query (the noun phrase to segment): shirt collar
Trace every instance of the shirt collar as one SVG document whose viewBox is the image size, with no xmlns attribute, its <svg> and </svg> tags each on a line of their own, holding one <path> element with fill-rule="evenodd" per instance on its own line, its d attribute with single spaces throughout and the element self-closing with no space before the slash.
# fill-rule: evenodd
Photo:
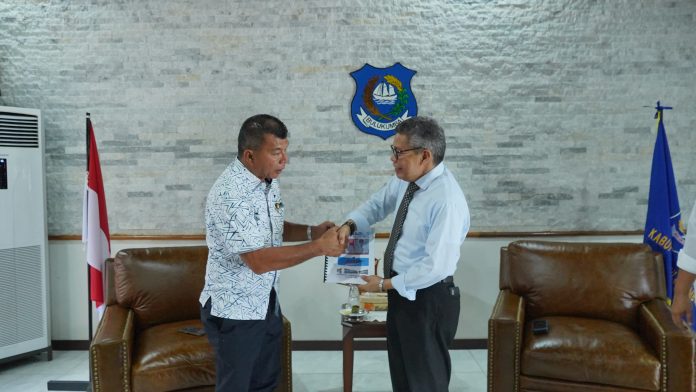
<svg viewBox="0 0 696 392">
<path fill-rule="evenodd" d="M 262 180 L 255 176 L 252 172 L 248 170 L 238 158 L 236 158 L 232 165 L 232 171 L 239 173 L 241 179 L 246 190 L 252 191 L 256 189 L 260 186 L 266 187 L 267 185 L 266 181 Z"/>
<path fill-rule="evenodd" d="M 433 181 L 438 177 L 443 174 L 445 169 L 444 162 L 441 162 L 435 167 L 427 173 L 415 181 L 419 188 L 424 190 L 428 188 Z"/>
</svg>

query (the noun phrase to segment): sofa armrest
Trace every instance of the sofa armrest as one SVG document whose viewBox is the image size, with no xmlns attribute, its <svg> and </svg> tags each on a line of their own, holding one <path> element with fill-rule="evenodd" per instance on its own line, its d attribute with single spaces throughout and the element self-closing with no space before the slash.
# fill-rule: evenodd
<svg viewBox="0 0 696 392">
<path fill-rule="evenodd" d="M 524 326 L 525 308 L 524 299 L 508 290 L 503 288 L 498 295 L 488 326 L 488 392 L 503 391 L 516 391 L 519 377 L 520 361 L 520 353 Z"/>
<path fill-rule="evenodd" d="M 641 305 L 639 315 L 639 333 L 657 353 L 663 369 L 661 384 L 661 390 L 671 392 L 696 392 L 696 374 L 694 360 L 696 352 L 696 342 L 693 334 L 679 327 L 672 321 L 670 309 L 663 299 L 654 299 Z"/>
<path fill-rule="evenodd" d="M 93 392 L 126 391 L 131 390 L 131 359 L 133 351 L 134 323 L 134 315 L 132 311 L 117 305 L 111 305 L 106 308 L 90 346 L 90 369 Z"/>
</svg>

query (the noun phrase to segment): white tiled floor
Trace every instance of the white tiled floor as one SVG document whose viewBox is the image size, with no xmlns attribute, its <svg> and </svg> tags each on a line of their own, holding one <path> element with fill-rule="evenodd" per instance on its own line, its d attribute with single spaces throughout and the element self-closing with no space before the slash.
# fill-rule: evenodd
<svg viewBox="0 0 696 392">
<path fill-rule="evenodd" d="M 293 391 L 298 392 L 342 392 L 342 353 L 338 351 L 301 351 L 293 353 Z M 452 350 L 451 354 L 453 369 L 452 379 L 450 383 L 450 392 L 486 392 L 486 350 Z M 390 392 L 391 388 L 386 351 L 355 351 L 353 390 L 361 392 Z"/>
<path fill-rule="evenodd" d="M 44 354 L 24 358 L 11 362 L 0 364 L 0 390 L 10 392 L 30 392 L 47 391 L 47 382 L 51 380 L 72 380 L 87 381 L 89 376 L 88 359 L 88 351 L 53 351 L 53 361 L 46 361 Z"/>
<path fill-rule="evenodd" d="M 51 380 L 70 380 L 85 381 L 89 378 L 88 363 L 88 355 L 86 351 L 54 351 L 53 361 L 45 361 L 45 355 L 39 355 L 18 360 L 0 365 L 0 390 L 4 392 L 40 392 L 47 391 L 47 382 Z M 342 392 L 342 353 L 338 351 L 293 351 L 293 391 L 298 392 Z M 453 373 L 449 389 L 453 392 L 484 392 L 486 388 L 486 350 L 452 350 L 451 354 L 453 367 Z M 386 392 L 391 391 L 386 351 L 355 351 L 354 391 L 365 392 Z"/>
</svg>

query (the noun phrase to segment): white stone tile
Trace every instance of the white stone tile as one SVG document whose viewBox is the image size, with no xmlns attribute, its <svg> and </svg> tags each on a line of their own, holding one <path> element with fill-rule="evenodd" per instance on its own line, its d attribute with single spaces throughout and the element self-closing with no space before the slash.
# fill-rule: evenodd
<svg viewBox="0 0 696 392">
<path fill-rule="evenodd" d="M 26 358 L 0 365 L 0 382 L 2 392 L 31 392 L 46 391 L 48 381 L 85 381 L 89 379 L 88 355 L 86 351 L 54 352 L 54 361 L 46 361 L 43 356 Z M 298 392 L 339 392 L 343 391 L 342 358 L 342 351 L 294 351 L 293 356 L 293 389 Z M 355 351 L 353 390 L 360 392 L 381 392 L 392 391 L 386 351 L 377 350 L 373 351 Z M 485 372 L 486 350 L 451 350 L 453 372 L 450 388 L 450 392 L 484 392 L 486 388 L 486 376 Z"/>
<path fill-rule="evenodd" d="M 52 378 L 51 376 L 41 375 L 22 375 L 14 374 L 11 379 L 0 379 L 0 383 L 3 392 L 42 392 L 47 391 L 47 384 Z"/>
<path fill-rule="evenodd" d="M 343 378 L 342 373 L 314 373 L 312 374 L 304 374 L 294 375 L 293 382 L 293 389 L 297 392 L 343 392 Z M 391 383 L 389 373 L 356 373 L 353 378 L 353 391 L 366 392 L 391 392 Z"/>
<path fill-rule="evenodd" d="M 385 373 L 389 374 L 389 369 L 388 356 L 386 351 L 375 351 L 372 350 L 368 351 L 356 351 L 354 357 L 354 373 Z"/>
<path fill-rule="evenodd" d="M 17 377 L 17 375 L 13 374 L 10 372 L 5 372 L 7 373 L 0 374 L 0 385 L 2 385 L 2 388 L 5 389 L 9 387 L 11 387 L 15 384 Z"/>
<path fill-rule="evenodd" d="M 72 361 L 59 355 L 54 355 L 53 360 L 47 361 L 43 355 L 35 356 L 21 359 L 14 363 L 14 368 L 12 369 L 12 373 L 20 375 L 46 375 L 50 376 L 55 375 L 59 375 L 77 366 L 78 362 L 72 360 Z"/>
<path fill-rule="evenodd" d="M 361 392 L 365 391 L 374 392 L 388 392 L 392 391 L 390 375 L 388 371 L 384 373 L 358 373 L 353 376 L 353 390 Z"/>
<path fill-rule="evenodd" d="M 298 392 L 342 392 L 343 388 L 342 373 L 297 373 L 293 372 L 293 391 Z"/>
<path fill-rule="evenodd" d="M 480 367 L 481 370 L 485 373 L 487 373 L 487 363 L 488 359 L 487 357 L 488 353 L 487 350 L 483 349 L 484 350 L 468 350 L 476 361 Z"/>
<path fill-rule="evenodd" d="M 342 353 L 338 351 L 330 351 L 316 352 L 306 351 L 293 353 L 293 380 L 295 390 L 300 392 L 307 391 L 325 392 L 342 391 Z M 391 391 L 391 384 L 386 351 L 355 351 L 353 385 L 353 391 L 368 391 L 374 392 Z M 452 350 L 450 354 L 452 358 L 453 373 L 449 391 L 475 392 L 479 391 L 483 392 L 486 388 L 486 377 L 476 358 L 485 361 L 486 350 L 479 350 L 475 353 L 468 350 Z"/>
<path fill-rule="evenodd" d="M 81 364 L 77 364 L 75 367 L 56 378 L 56 380 L 65 381 L 65 380 L 76 381 L 89 381 L 89 367 L 87 362 Z"/>
<path fill-rule="evenodd" d="M 469 350 L 450 350 L 450 354 L 452 365 L 452 373 L 465 372 L 480 372 L 481 369 L 477 362 L 470 352 Z"/>
<path fill-rule="evenodd" d="M 342 352 L 338 351 L 293 351 L 292 355 L 293 363 L 292 362 L 293 373 L 342 373 Z"/>
<path fill-rule="evenodd" d="M 487 388 L 487 382 L 486 375 L 481 372 L 469 372 L 465 373 L 453 373 L 450 383 L 450 392 L 485 392 Z"/>
<path fill-rule="evenodd" d="M 21 392 L 46 391 L 48 382 L 53 380 L 74 381 L 87 381 L 89 376 L 87 351 L 54 351 L 52 360 L 47 362 L 45 354 L 22 358 L 0 365 L 0 385 L 2 385 L 2 391 Z"/>
</svg>

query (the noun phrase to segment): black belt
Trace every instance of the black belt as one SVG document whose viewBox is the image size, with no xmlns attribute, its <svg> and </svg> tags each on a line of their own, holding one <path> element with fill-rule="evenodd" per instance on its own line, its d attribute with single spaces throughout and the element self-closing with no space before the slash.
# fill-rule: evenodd
<svg viewBox="0 0 696 392">
<path fill-rule="evenodd" d="M 450 284 L 453 283 L 453 276 L 449 276 L 439 282 L 438 283 Z M 393 277 L 399 274 L 392 270 L 391 272 L 391 276 Z"/>
</svg>

